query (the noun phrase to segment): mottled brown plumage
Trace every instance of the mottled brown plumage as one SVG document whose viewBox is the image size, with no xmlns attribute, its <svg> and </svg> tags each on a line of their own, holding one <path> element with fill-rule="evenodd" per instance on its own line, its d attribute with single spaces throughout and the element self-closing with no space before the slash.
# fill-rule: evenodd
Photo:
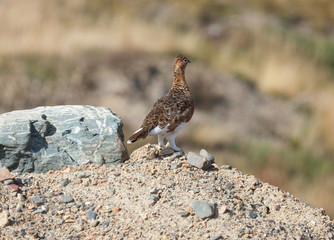
<svg viewBox="0 0 334 240">
<path fill-rule="evenodd" d="M 184 125 L 190 121 L 194 111 L 194 103 L 189 88 L 185 79 L 185 68 L 190 61 L 185 57 L 181 55 L 177 55 L 174 61 L 173 68 L 174 75 L 173 84 L 168 93 L 159 99 L 157 101 L 151 108 L 147 116 L 146 116 L 140 129 L 138 130 L 129 138 L 128 143 L 132 143 L 141 138 L 145 138 L 149 135 L 158 135 L 159 144 L 163 148 L 165 148 L 163 138 L 167 138 L 171 147 L 175 150 L 181 150 L 175 146 L 174 140 L 176 135 Z"/>
</svg>

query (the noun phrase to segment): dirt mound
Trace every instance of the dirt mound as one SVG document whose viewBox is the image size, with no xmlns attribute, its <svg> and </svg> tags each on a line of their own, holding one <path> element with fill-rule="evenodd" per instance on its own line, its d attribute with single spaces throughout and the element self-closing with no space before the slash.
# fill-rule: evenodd
<svg viewBox="0 0 334 240">
<path fill-rule="evenodd" d="M 245 175 L 227 165 L 219 167 L 214 164 L 207 172 L 188 165 L 186 155 L 173 154 L 165 157 L 159 155 L 156 145 L 146 145 L 132 154 L 128 162 L 115 166 L 101 166 L 93 164 L 77 167 L 68 167 L 60 171 L 50 171 L 45 174 L 31 174 L 17 175 L 14 182 L 6 182 L 0 185 L 1 203 L 0 226 L 0 234 L 3 239 L 15 239 L 27 237 L 49 239 L 235 239 L 239 238 L 270 239 L 334 239 L 334 222 L 325 214 L 323 209 L 314 208 L 291 195 L 252 176 Z M 12 186 L 16 184 L 20 186 L 18 193 Z M 206 211 L 212 214 L 205 215 Z"/>
</svg>

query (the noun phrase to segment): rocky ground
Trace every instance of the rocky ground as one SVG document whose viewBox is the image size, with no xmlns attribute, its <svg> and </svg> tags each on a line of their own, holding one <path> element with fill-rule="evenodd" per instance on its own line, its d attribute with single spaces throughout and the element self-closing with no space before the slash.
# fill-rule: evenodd
<svg viewBox="0 0 334 240">
<path fill-rule="evenodd" d="M 59 171 L 50 171 L 45 174 L 31 174 L 17 175 L 14 179 L 4 181 L 0 185 L 0 239 L 201 239 L 241 239 L 245 238 L 262 239 L 334 239 L 334 222 L 325 213 L 323 209 L 315 208 L 287 193 L 252 176 L 246 175 L 228 165 L 218 167 L 214 163 L 209 169 L 205 170 L 190 165 L 185 155 L 176 154 L 161 156 L 154 145 L 146 145 L 133 153 L 129 161 L 117 166 L 111 166 L 92 164 L 76 167 L 71 166 Z"/>
</svg>

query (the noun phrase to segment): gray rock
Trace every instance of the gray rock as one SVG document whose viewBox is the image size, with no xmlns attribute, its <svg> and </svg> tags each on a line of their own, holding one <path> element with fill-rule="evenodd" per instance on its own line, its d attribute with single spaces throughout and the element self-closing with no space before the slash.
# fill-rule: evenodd
<svg viewBox="0 0 334 240">
<path fill-rule="evenodd" d="M 14 182 L 14 180 L 10 179 L 6 180 L 4 180 L 4 185 L 7 185 L 15 183 Z"/>
<path fill-rule="evenodd" d="M 182 211 L 177 213 L 182 217 L 184 217 L 184 218 L 189 216 L 190 214 L 190 213 L 186 211 Z"/>
<path fill-rule="evenodd" d="M 189 152 L 187 156 L 187 157 L 189 164 L 198 168 L 205 170 L 209 168 L 212 164 L 212 162 L 208 161 L 206 158 L 200 155 L 193 152 Z"/>
<path fill-rule="evenodd" d="M 44 204 L 44 200 L 37 196 L 36 196 L 32 197 L 32 199 L 33 203 L 37 205 L 38 206 L 40 206 Z"/>
<path fill-rule="evenodd" d="M 149 198 L 154 201 L 158 201 L 159 199 L 157 196 L 151 195 L 150 194 Z"/>
<path fill-rule="evenodd" d="M 59 182 L 62 186 L 67 186 L 69 184 L 70 180 L 67 178 L 62 180 Z"/>
<path fill-rule="evenodd" d="M 255 212 L 251 211 L 249 213 L 249 217 L 253 219 L 257 218 L 258 216 Z"/>
<path fill-rule="evenodd" d="M 156 188 L 152 188 L 150 191 L 151 194 L 155 194 L 159 192 L 158 191 Z"/>
<path fill-rule="evenodd" d="M 92 211 L 87 211 L 85 215 L 87 218 L 88 219 L 96 219 L 98 215 L 96 212 Z"/>
<path fill-rule="evenodd" d="M 34 214 L 41 213 L 45 213 L 50 209 L 46 206 L 41 206 L 43 207 L 39 208 L 32 213 Z"/>
<path fill-rule="evenodd" d="M 62 197 L 62 202 L 65 203 L 69 203 L 74 202 L 74 201 L 73 197 L 65 195 L 63 196 Z"/>
<path fill-rule="evenodd" d="M 231 190 L 233 188 L 233 184 L 229 182 L 228 181 L 225 185 L 225 188 L 229 190 Z"/>
<path fill-rule="evenodd" d="M 76 175 L 78 178 L 85 178 L 89 176 L 84 172 L 77 172 Z"/>
<path fill-rule="evenodd" d="M 49 170 L 59 169 L 66 165 L 81 165 L 90 162 L 97 162 L 103 159 L 107 165 L 118 163 L 122 162 L 128 158 L 127 150 L 123 142 L 124 138 L 122 130 L 122 122 L 120 118 L 109 109 L 104 107 L 80 106 L 67 106 L 39 107 L 34 109 L 10 112 L 0 115 L 0 167 L 6 166 L 11 171 L 19 173 L 34 172 L 46 172 Z"/>
<path fill-rule="evenodd" d="M 211 236 L 210 240 L 220 240 L 224 238 L 220 235 L 212 237 Z"/>
<path fill-rule="evenodd" d="M 172 169 L 176 169 L 182 166 L 182 163 L 171 163 L 170 168 Z"/>
<path fill-rule="evenodd" d="M 194 202 L 192 205 L 192 207 L 196 215 L 202 219 L 209 218 L 213 216 L 214 214 L 214 206 L 211 204 L 207 202 L 201 201 L 197 201 L 199 202 Z"/>
<path fill-rule="evenodd" d="M 215 159 L 213 155 L 208 152 L 206 151 L 208 150 L 202 149 L 200 151 L 200 155 L 204 157 L 206 158 L 204 159 L 208 159 L 206 160 L 212 163 L 214 163 L 214 161 Z"/>
<path fill-rule="evenodd" d="M 116 189 L 114 187 L 110 186 L 109 185 L 109 189 L 108 189 L 112 196 L 113 195 L 114 195 L 116 191 Z"/>
</svg>

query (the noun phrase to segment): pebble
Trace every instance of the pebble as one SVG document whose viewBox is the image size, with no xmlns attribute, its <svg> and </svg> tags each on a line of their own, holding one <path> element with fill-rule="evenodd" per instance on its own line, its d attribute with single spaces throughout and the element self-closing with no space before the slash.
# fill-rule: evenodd
<svg viewBox="0 0 334 240">
<path fill-rule="evenodd" d="M 17 204 L 17 205 L 15 209 L 16 212 L 22 212 L 22 209 L 23 205 L 24 204 L 21 203 Z"/>
<path fill-rule="evenodd" d="M 221 209 L 220 213 L 222 213 L 222 214 L 226 212 L 227 212 L 227 205 L 226 207 L 225 205 L 221 207 Z"/>
<path fill-rule="evenodd" d="M 182 152 L 174 152 L 176 153 L 172 154 L 173 155 L 169 157 L 168 160 L 170 161 L 174 161 L 175 159 L 184 155 Z"/>
<path fill-rule="evenodd" d="M 159 192 L 158 191 L 156 188 L 152 188 L 150 191 L 151 194 L 155 194 Z"/>
<path fill-rule="evenodd" d="M 211 236 L 210 240 L 219 240 L 224 238 L 220 235 L 212 237 Z"/>
<path fill-rule="evenodd" d="M 63 196 L 62 197 L 62 202 L 65 203 L 69 203 L 74 202 L 74 201 L 73 197 L 65 195 Z"/>
<path fill-rule="evenodd" d="M 20 202 L 24 202 L 26 199 L 26 198 L 22 193 L 18 193 L 17 198 Z"/>
<path fill-rule="evenodd" d="M 153 195 L 150 195 L 149 198 L 154 201 L 157 201 L 158 199 L 158 197 Z"/>
<path fill-rule="evenodd" d="M 87 218 L 88 219 L 96 219 L 98 215 L 96 212 L 92 211 L 87 211 L 85 215 Z"/>
<path fill-rule="evenodd" d="M 35 197 L 32 197 L 32 200 L 35 205 L 40 206 L 44 204 L 44 200 L 37 196 L 33 196 Z"/>
<path fill-rule="evenodd" d="M 43 207 L 39 208 L 32 213 L 34 214 L 41 213 L 45 213 L 50 209 L 46 206 L 41 206 Z"/>
<path fill-rule="evenodd" d="M 7 188 L 13 192 L 18 192 L 19 188 L 20 187 L 16 184 L 12 184 L 14 183 L 6 185 Z"/>
<path fill-rule="evenodd" d="M 161 156 L 172 155 L 174 152 L 175 151 L 171 148 L 168 147 L 164 149 L 159 152 L 160 157 Z"/>
<path fill-rule="evenodd" d="M 88 221 L 89 225 L 93 227 L 96 227 L 99 223 L 100 222 L 94 219 L 92 219 Z"/>
<path fill-rule="evenodd" d="M 189 212 L 185 211 L 180 211 L 182 212 L 178 212 L 178 216 L 179 215 L 182 217 L 187 217 L 191 214 Z"/>
<path fill-rule="evenodd" d="M 277 211 L 280 211 L 281 207 L 280 205 L 275 205 L 274 209 Z"/>
<path fill-rule="evenodd" d="M 0 182 L 4 182 L 2 181 L 9 179 L 13 179 L 14 177 L 12 173 L 11 173 L 7 167 L 2 167 L 0 170 Z"/>
<path fill-rule="evenodd" d="M 6 179 L 8 180 L 4 180 L 4 185 L 7 185 L 15 183 L 14 182 L 14 180 L 12 179 Z"/>
<path fill-rule="evenodd" d="M 182 163 L 178 163 L 174 162 L 176 163 L 171 163 L 170 166 L 171 169 L 176 169 L 182 166 Z"/>
<path fill-rule="evenodd" d="M 100 224 L 105 228 L 107 228 L 109 226 L 110 222 L 110 220 L 105 220 L 107 221 L 104 221 Z"/>
<path fill-rule="evenodd" d="M 229 182 L 228 181 L 225 185 L 225 188 L 229 190 L 231 190 L 233 187 L 233 185 Z"/>
<path fill-rule="evenodd" d="M 187 156 L 188 162 L 191 166 L 194 166 L 200 169 L 206 170 L 207 169 L 212 165 L 212 162 L 209 161 L 204 157 L 200 155 L 193 152 L 189 152 Z"/>
<path fill-rule="evenodd" d="M 77 172 L 76 175 L 78 178 L 84 178 L 88 176 L 85 172 Z"/>
<path fill-rule="evenodd" d="M 9 214 L 8 211 L 4 211 L 0 213 L 0 228 L 7 227 L 5 226 L 9 225 L 9 217 L 8 219 Z"/>
<path fill-rule="evenodd" d="M 67 186 L 69 184 L 70 180 L 67 178 L 64 179 L 59 182 L 62 186 Z"/>
<path fill-rule="evenodd" d="M 112 196 L 113 195 L 114 195 L 116 190 L 115 189 L 115 188 L 111 186 L 110 185 L 108 189 Z"/>
<path fill-rule="evenodd" d="M 113 174 L 115 175 L 113 176 L 118 176 L 122 175 L 118 172 Z"/>
<path fill-rule="evenodd" d="M 249 217 L 253 219 L 257 218 L 258 216 L 255 212 L 251 211 L 249 213 Z"/>
<path fill-rule="evenodd" d="M 87 178 L 83 180 L 83 184 L 85 187 L 89 186 L 89 185 L 91 181 L 89 178 Z"/>
<path fill-rule="evenodd" d="M 202 149 L 200 151 L 200 155 L 204 157 L 205 157 L 206 160 L 212 163 L 214 163 L 215 158 L 214 157 L 214 156 L 207 151 L 208 150 Z"/>
<path fill-rule="evenodd" d="M 203 201 L 197 201 L 199 202 L 194 202 L 192 205 L 192 207 L 196 215 L 202 219 L 208 218 L 213 216 L 214 214 L 214 206 L 211 204 L 207 202 Z"/>
</svg>

